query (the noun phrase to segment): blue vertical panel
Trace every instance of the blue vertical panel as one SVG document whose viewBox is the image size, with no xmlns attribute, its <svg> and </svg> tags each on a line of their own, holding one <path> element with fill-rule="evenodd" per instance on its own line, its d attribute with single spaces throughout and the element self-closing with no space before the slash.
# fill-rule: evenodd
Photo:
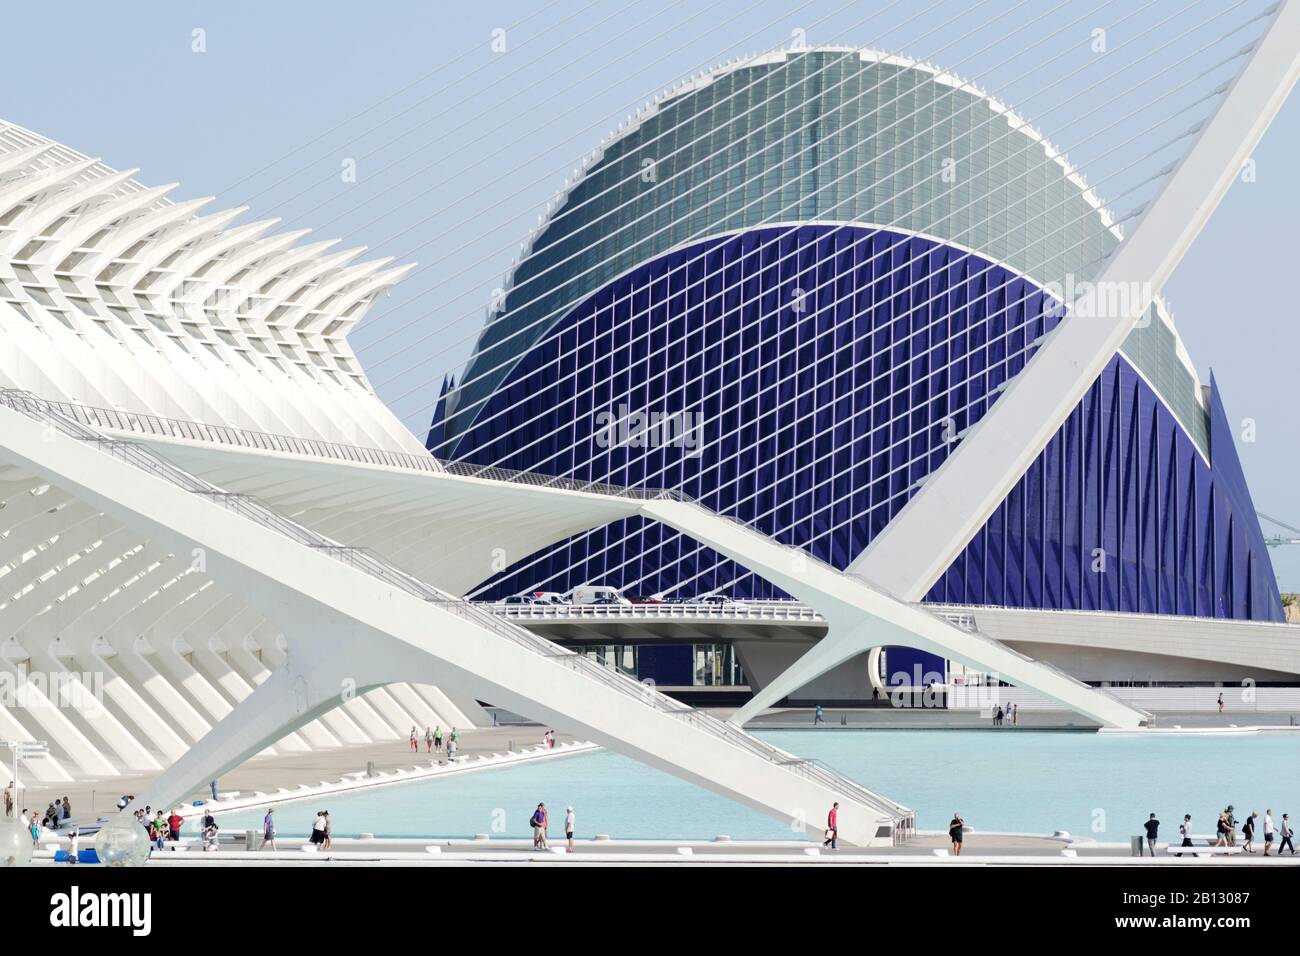
<svg viewBox="0 0 1300 956">
<path fill-rule="evenodd" d="M 946 682 L 946 662 L 943 657 L 913 648 L 892 646 L 886 649 L 885 668 L 887 672 L 885 680 L 886 686 L 927 686 L 932 680 L 940 685 Z"/>
<path fill-rule="evenodd" d="M 636 650 L 637 676 L 640 680 L 649 680 L 660 686 L 692 686 L 694 682 L 694 648 L 690 645 L 639 645 Z"/>
<path fill-rule="evenodd" d="M 1210 441 L 1217 483 L 1239 536 L 1239 545 L 1234 555 L 1239 571 L 1234 577 L 1234 616 L 1243 619 L 1283 620 L 1276 579 L 1262 531 L 1254 518 L 1255 508 L 1233 442 L 1233 432 L 1228 422 L 1216 381 L 1212 375 L 1209 388 L 1210 424 Z"/>
</svg>

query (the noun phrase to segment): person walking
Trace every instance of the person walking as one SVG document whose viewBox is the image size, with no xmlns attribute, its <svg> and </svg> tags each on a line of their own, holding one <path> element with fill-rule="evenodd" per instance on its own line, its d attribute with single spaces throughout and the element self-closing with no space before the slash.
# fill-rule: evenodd
<svg viewBox="0 0 1300 956">
<path fill-rule="evenodd" d="M 1146 843 L 1152 857 L 1155 857 L 1155 848 L 1160 824 L 1155 813 L 1153 811 L 1144 825 L 1146 833 Z"/>
<path fill-rule="evenodd" d="M 1269 856 L 1274 837 L 1274 824 L 1271 813 L 1271 808 L 1266 808 L 1263 822 L 1264 856 Z"/>
<path fill-rule="evenodd" d="M 1258 816 L 1257 811 L 1252 811 L 1248 816 L 1242 828 L 1242 834 L 1244 838 L 1244 851 L 1248 853 L 1254 854 L 1253 843 L 1255 828 L 1255 821 Z"/>
<path fill-rule="evenodd" d="M 963 840 L 964 822 L 959 813 L 954 812 L 954 816 L 949 826 L 949 833 L 953 855 L 960 856 L 962 850 Z"/>
<path fill-rule="evenodd" d="M 218 781 L 214 779 L 210 781 L 210 791 L 211 799 L 214 803 L 219 799 L 218 794 Z"/>
<path fill-rule="evenodd" d="M 436 751 L 441 752 L 443 748 L 443 736 L 440 724 L 434 728 L 434 746 Z"/>
<path fill-rule="evenodd" d="M 273 850 L 277 850 L 275 842 L 276 833 L 273 816 L 273 808 L 268 808 L 263 823 L 263 835 L 264 839 L 261 849 L 266 850 L 268 847 Z"/>
<path fill-rule="evenodd" d="M 1018 702 L 1012 706 L 1012 722 L 1013 726 L 1018 724 Z"/>
<path fill-rule="evenodd" d="M 409 742 L 411 751 L 418 752 L 418 744 L 417 729 L 413 726 L 411 729 L 409 737 Z"/>
<path fill-rule="evenodd" d="M 164 844 L 168 831 L 167 823 L 163 816 L 162 810 L 159 808 L 153 821 L 153 830 L 152 835 L 154 840 L 155 848 L 162 851 Z"/>
<path fill-rule="evenodd" d="M 1218 711 L 1221 715 L 1224 711 L 1224 701 L 1223 694 L 1219 693 L 1217 700 L 1217 705 Z"/>
<path fill-rule="evenodd" d="M 12 817 L 14 808 L 14 800 L 15 782 L 11 780 L 4 790 L 4 812 L 6 818 Z"/>
<path fill-rule="evenodd" d="M 319 848 L 325 841 L 326 827 L 323 811 L 318 811 L 312 826 L 312 831 L 310 837 L 310 842 Z"/>
<path fill-rule="evenodd" d="M 179 841 L 181 828 L 183 823 L 183 819 L 179 813 L 179 809 L 174 809 L 167 820 L 169 835 L 169 839 L 174 842 Z"/>
<path fill-rule="evenodd" d="M 1226 845 L 1231 846 L 1236 846 L 1236 840 L 1237 836 L 1236 827 L 1236 821 L 1234 815 L 1234 809 L 1233 805 L 1229 805 L 1225 811 Z"/>
<path fill-rule="evenodd" d="M 433 734 L 430 728 L 426 727 L 425 737 L 426 747 L 426 753 L 431 753 L 433 748 Z"/>
<path fill-rule="evenodd" d="M 1278 851 L 1279 857 L 1283 851 L 1289 847 L 1292 855 L 1296 852 L 1292 841 L 1293 831 L 1289 821 L 1289 814 L 1283 813 L 1281 818 L 1279 827 L 1280 839 Z"/>
<path fill-rule="evenodd" d="M 834 802 L 828 813 L 825 836 L 827 836 L 822 845 L 828 846 L 833 850 L 837 849 L 838 827 L 838 802 Z"/>
<path fill-rule="evenodd" d="M 1180 847 L 1187 848 L 1193 846 L 1192 835 L 1192 827 L 1190 814 L 1185 814 L 1183 821 L 1180 825 L 1179 830 L 1181 838 Z M 1181 852 L 1178 856 L 1182 856 Z"/>
<path fill-rule="evenodd" d="M 572 853 L 574 849 L 574 836 L 576 824 L 576 817 L 572 805 L 566 807 L 566 813 L 564 821 L 564 827 L 567 844 L 567 850 Z"/>
<path fill-rule="evenodd" d="M 814 726 L 818 725 L 824 722 L 824 714 L 822 706 L 823 705 L 817 704 L 814 710 Z"/>
<path fill-rule="evenodd" d="M 1225 847 L 1228 845 L 1227 838 L 1227 825 L 1226 820 L 1228 811 L 1224 810 L 1220 812 L 1216 825 L 1216 840 L 1214 845 L 1217 847 Z"/>
<path fill-rule="evenodd" d="M 332 846 L 332 822 L 330 816 L 329 811 L 322 811 L 323 829 L 323 835 L 322 848 L 329 850 Z"/>
</svg>

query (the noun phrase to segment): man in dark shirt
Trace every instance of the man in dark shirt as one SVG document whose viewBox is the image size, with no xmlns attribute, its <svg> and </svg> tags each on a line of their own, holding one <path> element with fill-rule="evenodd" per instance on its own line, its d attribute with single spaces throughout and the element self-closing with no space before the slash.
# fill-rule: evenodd
<svg viewBox="0 0 1300 956">
<path fill-rule="evenodd" d="M 1158 834 L 1159 822 L 1155 813 L 1151 813 L 1148 820 L 1144 824 L 1147 846 L 1150 851 L 1151 856 L 1155 857 L 1155 846 Z"/>
<path fill-rule="evenodd" d="M 954 812 L 953 820 L 950 822 L 949 831 L 953 855 L 958 856 L 962 853 L 964 822 L 959 813 Z"/>
</svg>

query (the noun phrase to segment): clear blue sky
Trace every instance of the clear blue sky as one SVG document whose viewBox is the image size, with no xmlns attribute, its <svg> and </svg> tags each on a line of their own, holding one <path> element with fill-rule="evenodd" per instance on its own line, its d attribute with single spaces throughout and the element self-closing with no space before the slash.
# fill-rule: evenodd
<svg viewBox="0 0 1300 956">
<path fill-rule="evenodd" d="M 145 1 L 126 4 L 7 5 L 3 15 L 6 56 L 0 61 L 0 115 L 122 168 L 139 166 L 144 183 L 181 182 L 172 198 L 217 195 L 209 211 L 248 203 L 251 217 L 283 216 L 285 227 L 306 227 L 424 267 L 375 309 L 382 319 L 353 338 L 377 388 L 419 434 L 441 374 L 462 360 L 490 294 L 536 216 L 576 161 L 648 95 L 710 64 L 787 42 L 795 29 L 807 30 L 808 42 L 872 46 L 932 58 L 999 94 L 1052 136 L 1095 181 L 1117 166 L 1105 147 L 1127 134 L 1097 132 L 1114 112 L 1086 120 L 1088 73 L 1039 95 L 1035 91 L 1085 63 L 1092 29 L 1104 26 L 1115 63 L 1125 38 L 1180 12 L 1193 0 L 1127 0 L 1104 7 L 1098 0 L 960 0 L 949 0 L 913 22 L 906 21 L 933 0 L 909 0 L 892 8 L 886 0 L 726 0 L 541 0 L 535 3 L 194 3 Z M 1237 183 L 1165 290 L 1193 360 L 1204 378 L 1213 367 L 1232 419 L 1254 418 L 1258 440 L 1239 446 L 1258 508 L 1300 526 L 1300 424 L 1296 416 L 1299 332 L 1293 300 L 1274 280 L 1295 273 L 1294 221 L 1300 209 L 1300 101 L 1284 107 L 1256 155 L 1256 182 Z M 1300 545 L 1273 551 L 1283 587 L 1300 590 Z M 1204 0 L 1151 41 L 1233 5 L 1233 0 Z M 1018 58 L 1015 49 L 1077 21 L 1059 36 Z M 1266 5 L 1252 0 L 1223 22 L 1238 23 Z M 1039 16 L 1033 27 L 985 51 L 990 41 Z M 357 161 L 357 182 L 343 183 L 339 171 L 345 159 Z M 999 26 L 966 38 L 972 26 L 1000 13 Z M 504 55 L 489 46 L 495 28 L 508 28 Z M 1158 68 L 1153 53 L 1135 64 L 1134 77 Z M 195 29 L 204 31 L 205 53 L 193 52 Z"/>
</svg>

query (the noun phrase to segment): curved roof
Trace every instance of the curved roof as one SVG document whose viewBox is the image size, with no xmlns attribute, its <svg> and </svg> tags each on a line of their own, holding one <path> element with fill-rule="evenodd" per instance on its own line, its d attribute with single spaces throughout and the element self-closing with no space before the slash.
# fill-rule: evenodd
<svg viewBox="0 0 1300 956">
<path fill-rule="evenodd" d="M 298 245 L 306 230 L 268 235 L 277 219 L 232 225 L 244 208 L 198 215 L 211 198 L 173 202 L 166 196 L 176 185 L 148 188 L 132 178 L 136 170 L 122 172 L 24 128 L 0 121 L 0 327 L 6 332 L 0 356 L 0 384 L 31 390 L 43 397 L 191 420 L 418 452 L 421 445 L 379 401 L 345 338 L 381 291 L 396 282 L 412 266 L 388 267 L 389 259 L 354 262 L 364 249 L 336 250 L 332 241 Z"/>
<path fill-rule="evenodd" d="M 725 64 L 668 90 L 607 137 L 554 199 L 538 228 L 527 238 L 447 407 L 449 436 L 468 425 L 483 399 L 500 383 L 516 361 L 576 304 L 621 274 L 675 247 L 731 232 L 782 222 L 843 222 L 940 237 L 1046 284 L 1089 278 L 1121 237 L 1112 216 L 1066 157 L 1016 112 L 961 78 L 909 58 L 852 47 L 767 53 Z M 1139 348 L 1126 349 L 1204 449 L 1204 413 L 1199 384 L 1164 307 L 1158 304 Z"/>
</svg>

